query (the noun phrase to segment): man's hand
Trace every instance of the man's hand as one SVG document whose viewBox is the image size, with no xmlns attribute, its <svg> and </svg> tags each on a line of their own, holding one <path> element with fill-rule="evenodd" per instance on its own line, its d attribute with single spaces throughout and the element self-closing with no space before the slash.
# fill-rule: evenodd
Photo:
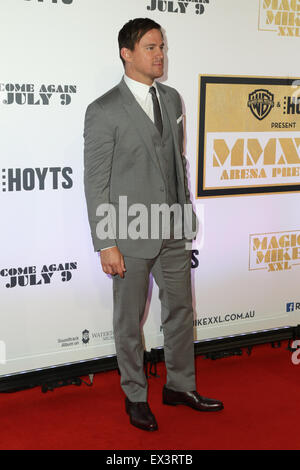
<svg viewBox="0 0 300 470">
<path fill-rule="evenodd" d="M 113 247 L 100 252 L 100 257 L 103 271 L 107 274 L 114 275 L 118 274 L 122 278 L 124 277 L 124 273 L 126 270 L 123 256 L 117 247 Z"/>
</svg>

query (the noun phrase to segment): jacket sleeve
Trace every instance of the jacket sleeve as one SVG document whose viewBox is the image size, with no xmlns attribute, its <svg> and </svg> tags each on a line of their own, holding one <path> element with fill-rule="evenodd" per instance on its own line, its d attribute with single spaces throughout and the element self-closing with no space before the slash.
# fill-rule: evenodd
<svg viewBox="0 0 300 470">
<path fill-rule="evenodd" d="M 110 183 L 115 140 L 113 126 L 108 119 L 102 106 L 98 102 L 94 102 L 88 106 L 85 116 L 84 129 L 84 186 L 90 227 L 94 250 L 98 251 L 104 248 L 116 245 L 116 218 L 114 208 L 110 203 L 109 192 L 110 194 Z"/>
<path fill-rule="evenodd" d="M 178 125 L 179 127 L 178 131 L 179 135 L 179 138 L 180 142 L 179 142 L 183 165 L 184 183 L 186 202 L 187 204 L 191 204 L 190 195 L 188 184 L 187 171 L 187 160 L 184 154 L 184 130 L 183 126 L 184 120 L 182 119 Z M 178 109 L 181 116 L 183 113 L 181 99 L 179 94 L 177 94 L 178 105 Z"/>
<path fill-rule="evenodd" d="M 199 226 L 199 222 L 195 213 L 193 207 L 191 200 L 189 188 L 188 184 L 187 171 L 187 160 L 184 154 L 184 136 L 183 119 L 178 124 L 179 128 L 178 130 L 180 142 L 179 143 L 183 166 L 184 185 L 186 201 L 186 205 L 192 210 L 188 210 L 185 213 L 185 218 L 188 219 L 186 226 L 190 228 L 190 233 L 186 233 L 186 238 L 190 240 L 195 239 L 198 231 Z M 181 99 L 179 94 L 177 92 L 178 106 L 178 111 L 181 116 L 183 114 L 182 105 Z"/>
</svg>

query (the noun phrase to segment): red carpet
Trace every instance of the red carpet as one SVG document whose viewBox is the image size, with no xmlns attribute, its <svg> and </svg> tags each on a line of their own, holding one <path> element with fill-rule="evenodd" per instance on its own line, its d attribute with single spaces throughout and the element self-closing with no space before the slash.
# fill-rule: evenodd
<svg viewBox="0 0 300 470">
<path fill-rule="evenodd" d="M 131 426 L 124 410 L 124 397 L 119 385 L 118 371 L 96 374 L 93 387 L 81 386 L 68 386 L 43 394 L 40 387 L 11 394 L 0 394 L 1 419 L 0 436 L 0 449 L 45 449 L 94 449 L 121 450 L 125 449 L 176 450 L 211 449 L 300 449 L 300 439 L 298 431 L 298 418 L 300 414 L 300 367 L 291 363 L 291 354 L 286 348 L 288 342 L 283 342 L 281 348 L 275 349 L 268 345 L 254 347 L 249 357 L 244 351 L 243 356 L 222 359 L 216 361 L 206 360 L 202 357 L 196 357 L 198 391 L 205 396 L 220 399 L 224 402 L 225 409 L 218 413 L 201 413 L 182 406 L 172 407 L 161 404 L 161 392 L 165 377 L 164 363 L 157 364 L 160 378 L 149 378 L 149 403 L 158 421 L 159 431 L 152 433 L 141 431 Z"/>
</svg>

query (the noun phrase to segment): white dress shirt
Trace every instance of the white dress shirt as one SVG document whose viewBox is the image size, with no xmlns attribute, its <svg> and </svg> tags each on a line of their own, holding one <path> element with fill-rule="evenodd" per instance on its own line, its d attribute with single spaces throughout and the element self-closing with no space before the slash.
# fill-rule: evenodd
<svg viewBox="0 0 300 470">
<path fill-rule="evenodd" d="M 151 86 L 147 85 L 143 83 L 136 81 L 130 78 L 125 74 L 124 76 L 124 80 L 126 84 L 144 111 L 152 121 L 154 124 L 154 120 L 153 103 L 152 96 L 149 91 L 152 85 L 155 89 L 159 102 L 160 100 L 159 94 L 157 86 L 154 81 Z"/>
<path fill-rule="evenodd" d="M 130 78 L 125 74 L 124 76 L 124 80 L 126 84 L 134 96 L 137 101 L 144 111 L 152 121 L 154 124 L 154 120 L 153 103 L 152 96 L 149 91 L 151 86 L 155 87 L 157 96 L 159 101 L 159 93 L 155 82 L 150 86 L 140 82 L 134 80 Z M 104 251 L 108 249 L 113 247 L 113 246 L 102 249 L 101 251 Z"/>
</svg>

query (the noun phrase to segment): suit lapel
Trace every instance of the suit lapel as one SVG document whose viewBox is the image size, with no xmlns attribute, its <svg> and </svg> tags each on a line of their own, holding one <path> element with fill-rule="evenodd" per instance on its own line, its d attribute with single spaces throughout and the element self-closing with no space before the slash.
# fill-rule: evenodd
<svg viewBox="0 0 300 470">
<path fill-rule="evenodd" d="M 174 106 L 168 94 L 162 86 L 157 82 L 160 98 L 162 100 L 168 115 L 174 142 L 175 155 L 177 164 L 177 176 L 183 180 L 182 158 L 179 145 L 179 140 L 178 129 L 177 118 Z"/>
<path fill-rule="evenodd" d="M 154 144 L 151 137 L 146 124 L 146 120 L 147 116 L 127 86 L 123 78 L 118 86 L 122 99 L 123 106 L 128 114 L 128 118 L 130 119 L 140 138 L 144 143 L 153 162 L 160 171 L 164 179 L 164 172 L 161 166 L 160 161 L 157 155 Z M 181 152 L 179 147 L 177 117 L 173 103 L 165 89 L 161 86 L 159 82 L 156 82 L 158 87 L 160 99 L 162 99 L 163 103 L 168 114 L 170 124 L 173 137 L 176 161 L 177 163 L 177 176 L 183 181 L 183 173 Z"/>
<path fill-rule="evenodd" d="M 179 151 L 178 144 L 178 136 L 177 119 L 174 107 L 172 102 L 169 97 L 167 92 L 160 86 L 159 82 L 157 82 L 157 84 L 159 92 L 160 99 L 162 100 L 168 114 L 169 119 L 175 145 L 176 151 Z"/>
<path fill-rule="evenodd" d="M 129 119 L 132 121 L 132 125 L 137 131 L 141 139 L 144 143 L 154 163 L 163 174 L 157 154 L 155 150 L 155 147 L 149 132 L 145 123 L 147 117 L 145 113 L 125 83 L 123 78 L 119 85 L 119 89 L 122 97 L 123 105 L 128 114 Z"/>
</svg>

